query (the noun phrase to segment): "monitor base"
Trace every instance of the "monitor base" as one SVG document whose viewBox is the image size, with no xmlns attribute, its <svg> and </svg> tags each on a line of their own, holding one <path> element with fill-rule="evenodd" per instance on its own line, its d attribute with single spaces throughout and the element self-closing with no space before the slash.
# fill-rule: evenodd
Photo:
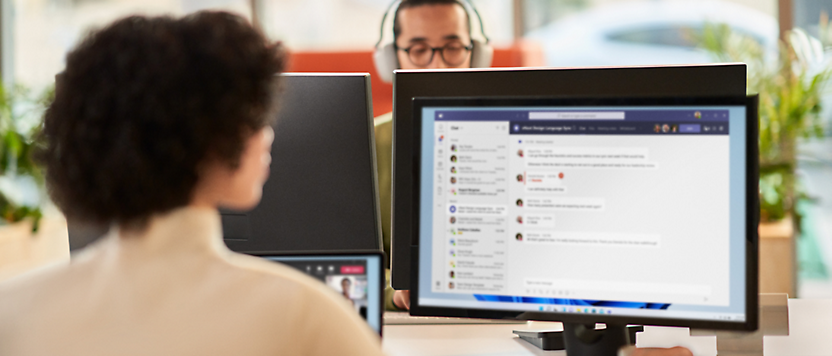
<svg viewBox="0 0 832 356">
<path fill-rule="evenodd" d="M 789 336 L 788 294 L 776 293 L 759 293 L 759 326 L 757 331 L 725 331 L 690 329 L 690 336 L 716 336 L 716 347 L 718 355 L 723 356 L 762 356 L 764 349 L 764 336 Z"/>
<path fill-rule="evenodd" d="M 567 349 L 563 331 L 555 330 L 514 330 L 513 333 L 517 335 L 523 340 L 543 350 L 563 350 Z M 644 330 L 643 326 L 628 326 L 626 329 L 627 343 L 631 345 L 635 345 L 635 334 Z M 606 334 L 606 329 L 597 329 L 586 332 L 600 336 Z M 566 323 L 564 326 L 565 330 L 573 329 L 578 325 L 585 329 L 586 327 L 580 324 L 570 324 Z M 584 351 L 574 351 L 571 354 L 582 355 Z M 566 353 L 570 355 L 568 349 Z M 623 344 L 618 346 L 619 347 L 627 344 Z M 587 355 L 595 355 L 590 353 Z"/>
</svg>

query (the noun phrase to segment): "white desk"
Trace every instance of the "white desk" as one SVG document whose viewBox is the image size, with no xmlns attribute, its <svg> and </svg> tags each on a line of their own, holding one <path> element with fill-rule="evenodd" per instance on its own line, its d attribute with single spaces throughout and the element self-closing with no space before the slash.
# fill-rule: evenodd
<svg viewBox="0 0 832 356">
<path fill-rule="evenodd" d="M 384 326 L 383 350 L 390 356 L 418 355 L 422 356 L 441 355 L 483 355 L 494 356 L 547 355 L 565 355 L 564 351 L 554 351 L 544 352 L 517 338 L 511 331 L 517 329 L 553 329 L 561 327 L 559 323 L 530 322 L 526 325 L 394 325 Z M 793 356 L 832 355 L 832 299 L 817 300 L 791 299 L 789 303 L 790 336 L 766 336 L 764 340 L 764 354 L 768 356 Z M 691 347 L 697 356 L 716 355 L 715 337 L 687 337 L 687 330 L 675 328 L 648 328 L 644 334 L 637 337 L 639 346 L 662 346 L 659 341 Z"/>
</svg>

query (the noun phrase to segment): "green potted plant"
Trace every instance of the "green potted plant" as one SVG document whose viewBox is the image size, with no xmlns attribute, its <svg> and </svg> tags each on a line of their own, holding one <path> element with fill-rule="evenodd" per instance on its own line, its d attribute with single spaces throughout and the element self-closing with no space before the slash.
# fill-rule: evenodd
<svg viewBox="0 0 832 356">
<path fill-rule="evenodd" d="M 759 116 L 760 219 L 760 250 L 761 292 L 786 292 L 794 296 L 796 289 L 795 236 L 799 231 L 801 217 L 797 208 L 798 201 L 808 199 L 797 179 L 797 145 L 800 140 L 809 140 L 823 137 L 824 129 L 821 111 L 826 86 L 832 75 L 832 69 L 821 41 L 808 35 L 805 31 L 797 29 L 787 32 L 784 40 L 780 41 L 776 51 L 768 50 L 755 40 L 747 36 L 734 32 L 726 25 L 709 24 L 705 26 L 700 39 L 701 46 L 722 62 L 745 62 L 748 66 L 748 93 L 759 94 Z"/>
<path fill-rule="evenodd" d="M 35 144 L 35 139 L 40 130 L 43 112 L 52 95 L 51 89 L 40 95 L 33 95 L 31 91 L 19 85 L 8 87 L 0 87 L 0 224 L 7 225 L 29 220 L 33 234 L 37 231 L 42 217 L 42 206 L 47 201 L 44 190 L 44 181 L 42 171 L 33 161 L 32 154 Z"/>
<path fill-rule="evenodd" d="M 702 35 L 702 45 L 720 61 L 745 62 L 748 66 L 748 93 L 759 93 L 760 135 L 760 189 L 761 221 L 766 222 L 778 221 L 795 214 L 795 202 L 804 196 L 799 190 L 795 177 L 797 154 L 796 145 L 799 140 L 823 137 L 824 127 L 821 115 L 822 96 L 832 73 L 832 68 L 826 58 L 821 42 L 799 29 L 789 31 L 786 40 L 779 42 L 779 53 L 769 53 L 755 40 L 730 30 L 727 25 L 707 25 Z"/>
</svg>

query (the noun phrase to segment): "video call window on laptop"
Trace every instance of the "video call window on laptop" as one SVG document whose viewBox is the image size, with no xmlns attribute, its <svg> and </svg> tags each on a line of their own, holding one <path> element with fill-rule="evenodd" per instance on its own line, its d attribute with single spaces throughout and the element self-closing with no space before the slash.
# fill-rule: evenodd
<svg viewBox="0 0 832 356">
<path fill-rule="evenodd" d="M 384 274 L 382 253 L 377 251 L 357 252 L 352 251 L 321 253 L 289 253 L 285 252 L 257 252 L 251 254 L 292 267 L 320 281 L 347 300 L 361 317 L 366 320 L 372 329 L 381 334 L 382 328 Z"/>
<path fill-rule="evenodd" d="M 756 198 L 753 157 L 756 141 L 745 97 L 701 99 L 414 99 L 414 112 L 417 146 L 416 193 L 414 235 L 419 236 L 418 283 L 414 306 L 416 315 L 460 315 L 452 310 L 495 311 L 490 316 L 515 316 L 525 312 L 556 313 L 555 321 L 613 321 L 644 324 L 745 328 L 756 327 L 756 250 L 754 202 Z"/>
</svg>

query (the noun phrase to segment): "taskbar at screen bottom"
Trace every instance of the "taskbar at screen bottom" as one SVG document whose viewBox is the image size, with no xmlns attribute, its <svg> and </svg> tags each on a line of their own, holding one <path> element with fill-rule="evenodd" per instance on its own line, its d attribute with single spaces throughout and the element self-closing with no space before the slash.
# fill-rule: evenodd
<svg viewBox="0 0 832 356">
<path fill-rule="evenodd" d="M 631 303 L 625 306 L 612 306 L 608 304 L 583 301 L 585 303 L 560 304 L 498 301 L 483 301 L 453 300 L 419 297 L 419 305 L 423 307 L 429 307 L 463 309 L 473 309 L 515 312 L 546 312 L 568 314 L 580 314 L 643 317 L 677 319 L 687 319 L 707 321 L 745 322 L 746 316 L 742 313 L 697 311 L 667 310 L 668 304 L 638 303 Z M 634 306 L 638 304 L 643 306 Z"/>
</svg>

